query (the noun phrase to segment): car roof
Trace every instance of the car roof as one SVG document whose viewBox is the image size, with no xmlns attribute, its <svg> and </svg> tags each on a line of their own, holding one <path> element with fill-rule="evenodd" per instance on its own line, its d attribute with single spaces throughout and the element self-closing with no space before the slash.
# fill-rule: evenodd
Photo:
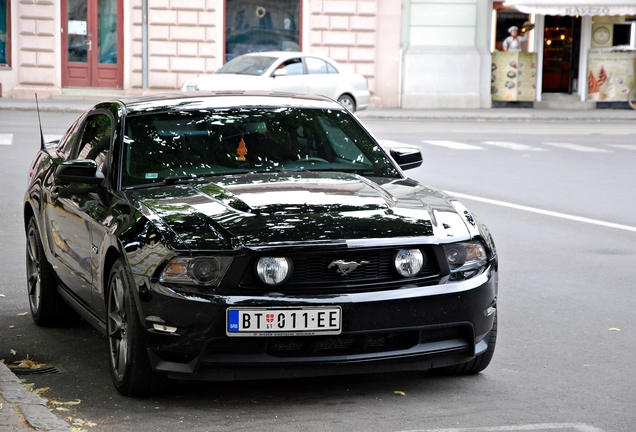
<svg viewBox="0 0 636 432">
<path fill-rule="evenodd" d="M 317 58 L 322 59 L 330 63 L 339 70 L 341 66 L 336 60 L 329 57 L 317 54 L 304 52 L 294 51 L 264 51 L 258 52 L 247 53 L 237 57 L 249 56 L 254 57 L 275 57 L 279 59 L 284 61 L 292 58 L 299 57 L 313 57 Z"/>
<path fill-rule="evenodd" d="M 164 93 L 117 99 L 124 106 L 128 115 L 152 112 L 162 112 L 176 110 L 195 110 L 209 108 L 233 108 L 262 106 L 273 107 L 287 107 L 329 109 L 336 110 L 345 110 L 340 104 L 326 97 L 315 95 L 302 95 L 290 93 L 258 91 L 195 91 L 191 92 Z"/>
<path fill-rule="evenodd" d="M 290 58 L 302 56 L 306 56 L 322 58 L 328 60 L 333 61 L 333 60 L 323 56 L 317 54 L 295 51 L 264 51 L 258 52 L 247 53 L 240 56 L 250 56 L 269 57 Z"/>
</svg>

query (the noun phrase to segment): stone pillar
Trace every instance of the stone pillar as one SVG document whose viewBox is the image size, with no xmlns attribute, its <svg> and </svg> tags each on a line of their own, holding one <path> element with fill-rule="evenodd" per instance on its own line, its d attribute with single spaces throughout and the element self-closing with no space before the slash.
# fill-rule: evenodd
<svg viewBox="0 0 636 432">
<path fill-rule="evenodd" d="M 406 4 L 404 18 L 405 32 L 403 68 L 402 108 L 479 108 L 490 107 L 490 55 L 487 46 L 488 7 L 490 3 L 486 0 L 405 0 Z"/>
<path fill-rule="evenodd" d="M 59 15 L 59 2 L 51 0 L 21 0 L 17 2 L 18 14 L 18 24 L 13 31 L 13 38 L 18 38 L 17 53 L 18 84 L 13 90 L 13 97 L 25 99 L 33 98 L 36 92 L 41 99 L 50 99 L 52 95 L 61 93 L 61 80 L 59 58 L 59 35 L 60 23 L 55 20 Z"/>
</svg>

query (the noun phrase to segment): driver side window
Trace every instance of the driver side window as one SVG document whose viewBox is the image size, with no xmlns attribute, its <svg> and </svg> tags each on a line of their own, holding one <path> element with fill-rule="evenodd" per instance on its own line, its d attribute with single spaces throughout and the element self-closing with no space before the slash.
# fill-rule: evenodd
<svg viewBox="0 0 636 432">
<path fill-rule="evenodd" d="M 84 130 L 79 145 L 77 159 L 89 159 L 93 160 L 97 163 L 98 171 L 105 173 L 108 154 L 110 147 L 112 131 L 112 123 L 110 117 L 104 114 L 98 114 L 90 117 L 86 120 Z"/>
<path fill-rule="evenodd" d="M 282 70 L 283 68 L 287 70 L 287 76 L 294 75 L 300 75 L 304 74 L 302 60 L 299 58 L 295 58 L 286 61 L 277 68 Z"/>
</svg>

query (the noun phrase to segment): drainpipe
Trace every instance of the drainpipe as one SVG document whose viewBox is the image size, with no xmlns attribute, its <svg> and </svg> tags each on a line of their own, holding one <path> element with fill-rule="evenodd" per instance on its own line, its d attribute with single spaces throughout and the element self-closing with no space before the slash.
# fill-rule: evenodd
<svg viewBox="0 0 636 432">
<path fill-rule="evenodd" d="M 142 0 L 142 91 L 146 91 L 148 88 L 148 0 Z"/>
</svg>

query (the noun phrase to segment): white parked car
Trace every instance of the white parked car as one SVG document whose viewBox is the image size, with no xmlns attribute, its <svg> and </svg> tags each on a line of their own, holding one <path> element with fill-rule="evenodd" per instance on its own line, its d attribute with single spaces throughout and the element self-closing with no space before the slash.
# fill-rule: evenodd
<svg viewBox="0 0 636 432">
<path fill-rule="evenodd" d="M 185 82 L 180 90 L 185 91 L 208 90 L 214 91 L 233 90 L 255 90 L 289 92 L 300 94 L 316 94 L 326 96 L 339 102 L 351 111 L 362 110 L 368 107 L 370 97 L 366 77 L 347 71 L 334 60 L 318 55 L 298 52 L 272 51 L 245 54 L 234 58 L 214 73 L 191 79 Z"/>
</svg>

